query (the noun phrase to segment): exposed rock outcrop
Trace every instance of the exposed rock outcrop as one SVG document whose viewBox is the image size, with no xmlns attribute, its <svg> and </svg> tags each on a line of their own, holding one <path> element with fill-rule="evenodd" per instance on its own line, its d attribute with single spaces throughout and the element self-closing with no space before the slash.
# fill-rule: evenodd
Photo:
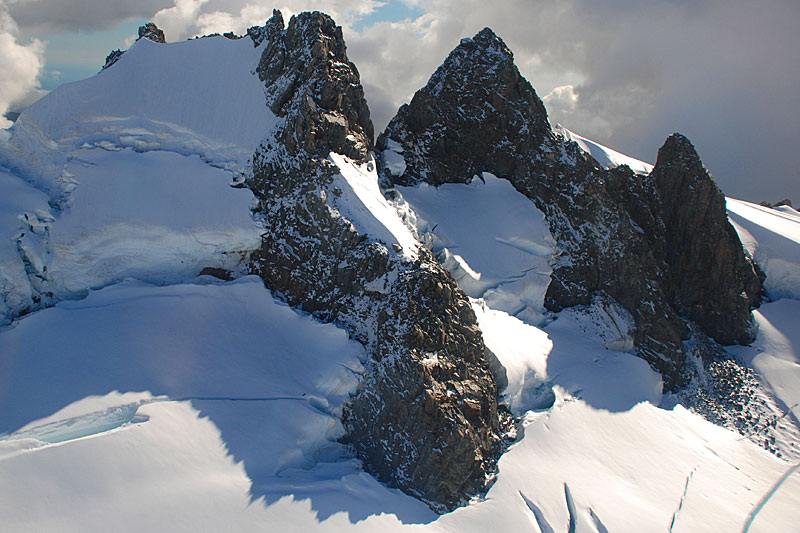
<svg viewBox="0 0 800 533">
<path fill-rule="evenodd" d="M 674 300 L 680 312 L 697 323 L 710 336 L 722 344 L 746 344 L 752 342 L 755 337 L 750 308 L 759 305 L 763 275 L 743 254 L 742 245 L 735 230 L 728 221 L 724 196 L 702 164 L 693 146 L 685 136 L 674 134 L 668 138 L 659 151 L 656 165 L 649 179 L 655 182 L 659 201 L 659 215 L 665 226 L 665 249 L 671 288 L 675 291 Z"/>
<path fill-rule="evenodd" d="M 373 163 L 368 152 L 372 145 L 372 126 L 356 68 L 348 61 L 341 30 L 328 15 L 305 12 L 292 18 L 286 30 L 278 10 L 264 27 L 247 30 L 256 45 L 266 46 L 257 71 L 266 88 L 269 107 L 282 119 L 255 155 L 253 178 L 247 183 L 260 202 L 256 211 L 266 220 L 262 246 L 250 265 L 274 293 L 281 296 L 290 304 L 346 328 L 366 349 L 371 358 L 359 392 L 347 403 L 343 416 L 349 442 L 368 470 L 379 479 L 420 498 L 439 511 L 451 509 L 470 495 L 484 490 L 487 478 L 500 452 L 500 418 L 497 405 L 497 389 L 484 356 L 485 347 L 468 299 L 426 249 L 408 250 L 359 232 L 338 207 L 343 191 L 335 185 L 336 166 L 327 157 L 330 152 L 342 153 L 366 168 Z"/>
<path fill-rule="evenodd" d="M 144 25 L 139 27 L 137 41 L 144 38 L 156 43 L 166 44 L 165 33 L 152 22 L 149 22 Z"/>
<path fill-rule="evenodd" d="M 692 149 L 691 154 L 679 136 L 669 139 L 651 178 L 639 177 L 626 167 L 606 170 L 574 144 L 552 131 L 542 102 L 514 64 L 512 52 L 488 27 L 471 39 L 464 39 L 409 104 L 401 107 L 377 142 L 378 150 L 402 152 L 406 168 L 381 164 L 385 180 L 409 186 L 422 181 L 437 185 L 447 182 L 465 182 L 485 171 L 508 179 L 516 189 L 533 200 L 545 214 L 558 246 L 558 257 L 544 304 L 551 310 L 590 302 L 593 293 L 604 293 L 621 303 L 634 317 L 637 353 L 663 374 L 667 389 L 682 384 L 688 319 L 695 320 L 720 343 L 747 342 L 752 338 L 750 306 L 758 303 L 761 281 L 743 255 L 742 247 L 719 202 L 722 197 Z M 692 252 L 681 250 L 681 241 L 689 238 Z M 693 270 L 685 280 L 684 269 Z"/>
<path fill-rule="evenodd" d="M 101 69 L 101 71 L 107 69 L 113 65 L 121 58 L 125 51 L 118 49 L 111 51 L 107 56 L 105 60 L 104 64 Z"/>
<path fill-rule="evenodd" d="M 149 22 L 138 28 L 138 36 L 136 40 L 137 42 L 144 38 L 156 43 L 166 44 L 165 33 L 152 22 Z M 106 58 L 101 71 L 110 67 L 114 64 L 121 58 L 125 51 L 117 49 L 110 52 Z"/>
</svg>

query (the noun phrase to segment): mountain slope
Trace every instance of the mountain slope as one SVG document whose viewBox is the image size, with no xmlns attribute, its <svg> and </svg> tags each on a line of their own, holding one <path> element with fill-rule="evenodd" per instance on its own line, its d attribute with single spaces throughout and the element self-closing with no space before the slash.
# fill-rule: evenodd
<svg viewBox="0 0 800 533">
<path fill-rule="evenodd" d="M 578 146 L 552 131 L 543 104 L 529 83 L 521 76 L 505 43 L 487 27 L 470 39 L 463 39 L 408 105 L 403 105 L 378 139 L 385 179 L 398 185 L 465 183 L 485 172 L 507 179 L 544 213 L 557 244 L 557 258 L 545 298 L 546 308 L 556 311 L 570 306 L 589 303 L 596 294 L 606 295 L 620 303 L 632 315 L 636 326 L 633 335 L 638 354 L 664 375 L 667 389 L 678 387 L 687 379 L 685 340 L 693 335 L 694 324 L 720 343 L 749 343 L 754 335 L 750 308 L 760 301 L 760 278 L 741 250 L 741 244 L 725 216 L 724 197 L 705 170 L 690 141 L 677 134 L 666 140 L 650 179 L 643 179 L 624 166 L 606 170 Z"/>
<path fill-rule="evenodd" d="M 214 37 L 169 45 L 141 41 L 82 87 L 98 101 L 67 105 L 85 93 L 69 87 L 2 135 L 0 185 L 0 229 L 8 238 L 3 252 L 16 277 L 6 276 L 2 293 L 11 322 L 0 331 L 0 519 L 14 529 L 83 531 L 88 529 L 295 530 L 533 530 L 643 531 L 723 529 L 787 530 L 797 523 L 797 421 L 790 412 L 798 385 L 793 299 L 768 302 L 755 315 L 761 331 L 754 346 L 728 349 L 758 372 L 744 379 L 747 401 L 787 415 L 742 426 L 745 436 L 710 423 L 664 394 L 662 376 L 632 352 L 637 314 L 601 292 L 555 314 L 545 308 L 551 273 L 566 268 L 563 236 L 548 222 L 557 209 L 529 199 L 496 173 L 468 182 L 380 189 L 368 114 L 355 66 L 348 62 L 340 28 L 322 13 L 300 14 L 284 27 L 280 12 L 239 40 Z M 608 173 L 573 144 L 547 134 L 546 142 L 562 150 L 548 164 L 586 169 L 606 183 L 564 188 L 580 200 L 600 190 L 592 206 L 607 214 L 627 211 L 601 205 L 613 194 L 629 194 L 634 175 L 625 169 Z M 772 246 L 774 236 L 758 233 L 786 213 L 745 213 L 739 222 L 753 239 L 743 239 L 754 259 L 794 265 L 795 247 Z M 238 103 L 266 121 L 247 135 L 215 110 L 235 105 L 213 92 L 218 87 L 259 88 Z M 381 167 L 396 177 L 411 171 L 416 149 L 386 138 Z M 166 85 L 191 81 L 197 101 L 174 102 L 147 84 L 162 77 Z M 119 78 L 137 85 L 131 101 L 115 103 L 105 85 Z M 181 77 L 193 65 L 235 70 L 220 84 L 213 76 Z M 485 62 L 509 66 L 502 48 Z M 630 200 L 651 210 L 628 215 L 639 224 L 655 207 Z M 205 56 L 230 59 L 227 65 L 206 64 Z M 797 294 L 791 274 L 778 285 Z M 163 104 L 167 123 L 150 113 Z M 792 226 L 779 230 L 790 240 L 797 236 Z M 202 271 L 237 280 L 196 277 Z M 206 113 L 207 123 L 196 123 L 194 113 Z"/>
</svg>

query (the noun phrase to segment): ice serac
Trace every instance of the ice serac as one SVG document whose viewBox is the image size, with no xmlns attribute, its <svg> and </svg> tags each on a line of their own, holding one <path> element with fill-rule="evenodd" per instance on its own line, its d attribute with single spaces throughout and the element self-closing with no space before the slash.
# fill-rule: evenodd
<svg viewBox="0 0 800 533">
<path fill-rule="evenodd" d="M 251 264 L 272 291 L 318 318 L 341 325 L 366 348 L 372 359 L 358 392 L 346 405 L 343 416 L 347 438 L 367 470 L 385 483 L 421 498 L 437 511 L 452 509 L 470 495 L 485 490 L 487 475 L 494 467 L 500 448 L 497 388 L 484 357 L 485 347 L 469 300 L 427 250 L 360 231 L 364 219 L 375 216 L 353 189 L 359 185 L 342 177 L 346 171 L 359 180 L 372 180 L 377 192 L 377 176 L 369 150 L 372 145 L 372 127 L 357 70 L 348 60 L 341 30 L 329 16 L 315 12 L 293 16 L 286 29 L 278 10 L 263 28 L 252 28 L 247 32 L 257 45 L 267 43 L 257 71 L 265 84 L 268 104 L 281 119 L 254 156 L 253 177 L 247 183 L 260 202 L 256 210 L 266 221 L 262 247 Z M 370 228 L 382 223 L 376 218 Z"/>
<path fill-rule="evenodd" d="M 625 166 L 607 170 L 575 144 L 552 130 L 543 103 L 515 66 L 511 50 L 487 27 L 471 39 L 463 39 L 410 103 L 401 107 L 377 141 L 384 181 L 399 184 L 466 182 L 485 171 L 509 180 L 518 191 L 530 198 L 545 215 L 557 245 L 556 260 L 544 305 L 552 310 L 589 303 L 596 293 L 603 293 L 620 303 L 632 314 L 635 324 L 634 341 L 637 353 L 663 374 L 666 388 L 673 389 L 685 381 L 686 340 L 696 331 L 692 319 L 720 343 L 747 342 L 752 336 L 749 305 L 757 302 L 761 283 L 746 262 L 736 235 L 727 229 L 723 202 L 721 214 L 702 203 L 717 198 L 708 186 L 716 188 L 698 161 L 690 165 L 675 152 L 676 161 L 665 173 L 674 142 L 668 142 L 658 179 L 638 176 Z M 721 265 L 712 266 L 680 255 L 683 238 L 690 238 L 693 253 L 724 259 Z M 711 323 L 725 311 L 736 314 L 721 326 Z M 683 268 L 695 267 L 690 281 L 682 279 Z M 733 282 L 719 282 L 730 274 Z M 688 292 L 698 290 L 695 300 Z"/>
</svg>

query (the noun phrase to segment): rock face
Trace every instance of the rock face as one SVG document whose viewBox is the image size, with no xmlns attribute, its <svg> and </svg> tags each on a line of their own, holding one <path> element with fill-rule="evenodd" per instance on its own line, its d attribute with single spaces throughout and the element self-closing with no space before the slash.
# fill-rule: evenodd
<svg viewBox="0 0 800 533">
<path fill-rule="evenodd" d="M 305 12 L 291 19 L 287 29 L 278 10 L 264 27 L 247 30 L 256 45 L 267 43 L 256 73 L 265 84 L 268 105 L 281 119 L 254 156 L 253 178 L 247 184 L 260 202 L 256 211 L 266 221 L 261 250 L 254 255 L 251 267 L 277 296 L 321 319 L 341 325 L 365 347 L 370 358 L 360 390 L 346 405 L 343 418 L 349 442 L 367 470 L 382 481 L 420 498 L 437 511 L 452 509 L 469 495 L 482 491 L 500 452 L 497 388 L 484 356 L 485 348 L 469 301 L 448 274 L 424 248 L 405 250 L 395 243 L 386 243 L 359 232 L 338 207 L 343 191 L 335 185 L 336 166 L 327 157 L 330 152 L 342 153 L 365 169 L 374 164 L 368 151 L 372 146 L 372 126 L 356 68 L 348 61 L 341 30 L 326 14 Z"/>
<path fill-rule="evenodd" d="M 144 25 L 138 28 L 138 34 L 137 41 L 143 38 L 145 38 L 153 42 L 158 43 L 165 44 L 166 42 L 165 36 L 163 31 L 157 27 L 154 23 L 149 22 Z"/>
<path fill-rule="evenodd" d="M 763 276 L 754 275 L 754 267 L 742 252 L 742 246 L 737 234 L 727 219 L 724 196 L 702 164 L 692 144 L 682 135 L 672 134 L 659 151 L 656 165 L 649 179 L 654 181 L 659 196 L 660 217 L 665 226 L 666 262 L 669 266 L 670 284 L 675 290 L 674 298 L 680 311 L 701 326 L 707 334 L 722 344 L 747 344 L 755 338 L 755 332 L 752 328 L 750 308 L 759 304 Z"/>
<path fill-rule="evenodd" d="M 384 181 L 399 184 L 466 182 L 485 171 L 508 179 L 516 189 L 533 200 L 545 214 L 558 246 L 558 257 L 544 304 L 551 310 L 590 302 L 593 295 L 601 292 L 622 304 L 633 315 L 636 326 L 634 337 L 637 353 L 662 374 L 670 390 L 684 382 L 685 341 L 691 333 L 686 320 L 694 320 L 719 343 L 749 342 L 753 335 L 750 306 L 759 303 L 760 279 L 745 257 L 739 240 L 726 218 L 724 200 L 689 143 L 683 136 L 671 136 L 660 153 L 652 177 L 639 177 L 626 167 L 606 170 L 575 144 L 552 132 L 543 103 L 515 66 L 512 52 L 488 27 L 470 39 L 464 39 L 409 104 L 401 107 L 377 142 L 378 150 L 400 152 L 405 161 L 405 170 L 382 163 Z"/>
</svg>

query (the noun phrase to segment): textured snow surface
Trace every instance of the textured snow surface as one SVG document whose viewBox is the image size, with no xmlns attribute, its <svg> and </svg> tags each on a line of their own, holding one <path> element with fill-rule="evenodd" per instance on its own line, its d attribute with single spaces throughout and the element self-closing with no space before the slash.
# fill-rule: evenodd
<svg viewBox="0 0 800 533">
<path fill-rule="evenodd" d="M 780 401 L 785 411 L 791 411 L 795 421 L 800 425 L 800 301 L 793 299 L 782 299 L 774 302 L 763 304 L 754 314 L 759 329 L 756 341 L 750 346 L 732 346 L 727 349 L 756 370 L 769 384 L 774 394 Z M 795 443 L 798 453 L 800 456 L 800 443 Z"/>
<path fill-rule="evenodd" d="M 511 387 L 518 387 L 522 367 L 545 373 L 553 381 L 557 404 L 550 410 L 526 413 L 519 441 L 500 459 L 498 479 L 484 499 L 439 518 L 418 501 L 382 486 L 363 472 L 334 439 L 342 433 L 337 407 L 355 388 L 364 350 L 334 326 L 320 324 L 272 300 L 259 279 L 250 276 L 228 284 L 202 278 L 193 283 L 160 288 L 130 281 L 91 293 L 84 301 L 65 302 L 23 318 L 0 334 L 2 361 L 0 388 L 0 431 L 13 432 L 0 441 L 0 518 L 9 530 L 74 531 L 103 529 L 113 522 L 117 530 L 261 531 L 264 527 L 292 531 L 393 531 L 418 523 L 433 531 L 540 530 L 566 531 L 571 520 L 583 531 L 658 531 L 736 530 L 790 466 L 750 443 L 679 408 L 667 412 L 646 401 L 658 401 L 658 376 L 634 356 L 604 349 L 602 336 L 580 312 L 560 316 L 542 332 L 507 315 L 487 311 L 481 322 L 494 349 L 514 341 L 518 345 L 506 355 Z M 798 519 L 791 476 L 756 515 L 751 531 L 789 531 Z"/>
<path fill-rule="evenodd" d="M 139 40 L 111 67 L 88 79 L 61 86 L 27 109 L 10 130 L 12 135 L 4 150 L 0 140 L 0 162 L 20 171 L 43 188 L 49 189 L 61 175 L 61 169 L 73 150 L 86 143 L 130 147 L 143 151 L 160 149 L 200 155 L 217 165 L 244 170 L 260 141 L 277 120 L 266 106 L 263 83 L 253 74 L 263 50 L 254 47 L 250 39 L 230 40 L 221 36 L 160 45 L 145 39 Z"/>
<path fill-rule="evenodd" d="M 471 297 L 484 299 L 489 307 L 515 315 L 532 325 L 539 325 L 543 319 L 545 294 L 550 281 L 551 265 L 554 243 L 543 215 L 528 198 L 517 192 L 507 180 L 483 172 L 482 179 L 474 179 L 468 184 L 446 184 L 436 187 L 423 183 L 415 187 L 397 187 L 405 202 L 399 202 L 398 209 L 405 214 L 406 221 L 432 250 L 443 265 L 451 272 L 461 288 Z"/>
<path fill-rule="evenodd" d="M 23 180 L 0 168 L 0 326 L 5 322 L 5 318 L 18 309 L 29 308 L 32 304 L 32 291 L 18 249 L 17 239 L 22 234 L 25 223 L 24 215 L 27 211 L 32 218 L 38 219 L 37 212 L 44 216 L 49 211 L 47 195 Z M 44 225 L 37 225 L 37 231 L 44 231 Z"/>
<path fill-rule="evenodd" d="M 756 261 L 767 276 L 764 285 L 769 296 L 774 299 L 783 298 L 800 299 L 800 213 L 787 206 L 776 209 L 770 208 L 731 198 L 727 198 L 728 217 L 736 230 L 748 255 Z"/>
<path fill-rule="evenodd" d="M 260 245 L 260 229 L 248 211 L 253 197 L 249 190 L 231 188 L 248 174 L 252 153 L 277 120 L 265 105 L 264 88 L 253 72 L 261 53 L 248 38 L 235 41 L 220 37 L 163 45 L 142 39 L 126 52 L 118 63 L 89 79 L 61 86 L 26 110 L 15 125 L 0 136 L 0 319 L 0 325 L 33 307 L 36 297 L 48 301 L 85 295 L 87 289 L 101 287 L 128 277 L 161 283 L 172 283 L 194 278 L 205 266 L 236 270 L 246 254 Z"/>
</svg>

